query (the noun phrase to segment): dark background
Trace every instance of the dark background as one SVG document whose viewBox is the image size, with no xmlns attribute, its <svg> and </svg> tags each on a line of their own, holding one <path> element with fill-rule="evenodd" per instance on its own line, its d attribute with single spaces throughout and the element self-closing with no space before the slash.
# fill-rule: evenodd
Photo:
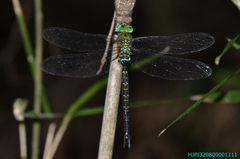
<svg viewBox="0 0 240 159">
<path fill-rule="evenodd" d="M 206 1 L 198 0 L 186 0 L 182 1 L 176 0 L 137 0 L 133 13 L 133 21 L 132 25 L 134 29 L 133 37 L 146 36 L 166 36 L 191 32 L 206 32 L 215 37 L 216 42 L 212 47 L 199 53 L 191 54 L 184 57 L 200 60 L 213 68 L 213 75 L 206 79 L 194 81 L 168 81 L 149 76 L 138 71 L 130 72 L 130 103 L 138 101 L 184 97 L 207 92 L 228 75 L 228 71 L 223 72 L 222 69 L 235 70 L 239 68 L 240 55 L 235 49 L 231 49 L 223 58 L 219 66 L 214 66 L 214 58 L 221 53 L 226 44 L 226 37 L 233 38 L 240 33 L 240 13 L 231 1 L 210 0 Z M 161 137 L 157 137 L 158 133 L 194 103 L 190 101 L 172 103 L 131 109 L 130 119 L 131 123 L 131 149 L 123 149 L 123 125 L 122 112 L 120 108 L 117 122 L 116 139 L 114 145 L 113 158 L 163 159 L 178 158 L 187 158 L 188 152 L 237 152 L 240 156 L 239 104 L 209 104 L 203 103 L 182 119 L 169 128 Z M 19 158 L 19 148 L 18 125 L 12 114 L 12 103 L 17 98 L 27 98 L 29 102 L 28 110 L 32 110 L 33 100 L 33 82 L 28 65 L 16 22 L 11 1 L 2 0 L 0 7 L 0 109 L 0 158 L 7 159 Z M 92 0 L 43 0 L 44 22 L 44 28 L 54 26 L 63 27 L 83 32 L 104 34 L 108 34 L 112 19 L 114 8 L 114 1 L 106 0 L 102 1 Z M 72 121 L 65 134 L 55 155 L 55 159 L 73 159 L 81 158 L 88 159 L 97 158 L 99 140 L 102 121 L 102 114 L 94 116 L 77 118 Z M 96 81 L 102 77 L 83 79 L 61 77 L 49 75 L 43 75 L 47 95 L 53 112 L 66 112 L 70 104 Z M 21 1 L 32 41 L 34 46 L 34 27 L 33 2 L 29 0 Z M 70 52 L 44 42 L 44 58 L 54 55 Z M 87 103 L 85 107 L 104 105 L 105 90 L 102 90 L 94 99 Z M 40 156 L 42 157 L 49 121 L 42 120 Z M 27 118 L 26 123 L 27 129 L 28 151 L 29 157 L 31 149 L 30 145 L 31 141 L 32 120 Z M 220 88 L 221 91 L 240 89 L 231 83 L 235 79 L 233 78 Z M 55 121 L 60 124 L 60 120 Z"/>
</svg>

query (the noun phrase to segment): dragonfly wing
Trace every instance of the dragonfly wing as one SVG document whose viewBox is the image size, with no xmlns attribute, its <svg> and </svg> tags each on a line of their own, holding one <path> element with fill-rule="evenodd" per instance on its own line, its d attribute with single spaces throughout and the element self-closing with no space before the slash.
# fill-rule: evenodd
<svg viewBox="0 0 240 159">
<path fill-rule="evenodd" d="M 154 36 L 144 37 L 134 38 L 132 41 L 132 48 L 136 50 L 140 50 L 154 52 L 162 52 L 167 46 L 170 47 L 170 50 L 163 54 L 170 54 L 174 55 L 190 53 L 197 52 L 205 49 L 213 45 L 215 41 L 213 37 L 211 35 L 204 33 L 186 33 L 188 34 L 183 34 L 171 36 Z"/>
<path fill-rule="evenodd" d="M 41 65 L 41 69 L 45 72 L 54 75 L 64 76 L 69 77 L 86 78 L 101 75 L 108 73 L 111 59 L 111 55 L 109 52 L 107 59 L 107 60 L 104 65 L 101 72 L 97 75 L 96 73 L 99 69 L 101 64 L 101 59 L 103 55 L 103 52 L 99 53 L 100 52 L 95 52 L 93 53 L 70 54 L 66 54 L 54 56 L 52 56 L 42 61 Z"/>
<path fill-rule="evenodd" d="M 169 80 L 192 80 L 201 79 L 209 77 L 212 73 L 212 71 L 210 67 L 204 63 L 195 60 L 180 58 L 168 56 L 163 56 L 165 55 L 155 57 L 154 59 L 149 60 L 149 52 L 135 51 L 134 56 L 131 62 L 137 69 L 151 76 Z M 143 62 L 140 65 L 139 61 Z"/>
<path fill-rule="evenodd" d="M 44 39 L 49 42 L 59 47 L 71 50 L 73 51 L 86 52 L 104 51 L 106 46 L 106 41 L 107 35 L 95 34 L 84 33 L 68 29 L 56 27 L 52 27 L 54 28 L 48 28 L 44 30 L 42 34 Z"/>
</svg>

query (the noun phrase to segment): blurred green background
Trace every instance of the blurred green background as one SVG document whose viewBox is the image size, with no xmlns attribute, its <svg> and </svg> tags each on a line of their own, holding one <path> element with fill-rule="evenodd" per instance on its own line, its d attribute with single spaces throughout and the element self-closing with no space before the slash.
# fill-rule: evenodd
<svg viewBox="0 0 240 159">
<path fill-rule="evenodd" d="M 148 36 L 167 36 L 192 32 L 205 32 L 212 35 L 216 41 L 214 45 L 208 49 L 198 53 L 180 56 L 202 61 L 212 67 L 214 73 L 209 78 L 195 81 L 169 81 L 156 78 L 146 75 L 138 71 L 130 72 L 129 76 L 130 90 L 130 103 L 147 100 L 166 99 L 172 99 L 180 97 L 184 97 L 207 92 L 227 76 L 240 67 L 240 55 L 238 51 L 231 48 L 225 56 L 221 59 L 220 66 L 215 66 L 213 59 L 222 52 L 227 42 L 226 37 L 233 38 L 240 33 L 240 12 L 231 1 L 225 1 L 213 0 L 209 1 L 195 0 L 186 0 L 182 1 L 174 0 L 137 0 L 133 13 L 133 21 L 132 25 L 134 29 L 133 37 Z M 189 101 L 183 101 L 131 109 L 130 113 L 131 131 L 131 149 L 123 149 L 123 123 L 122 112 L 120 108 L 117 123 L 116 140 L 114 145 L 113 158 L 118 159 L 122 158 L 155 159 L 187 158 L 188 152 L 235 152 L 240 153 L 239 103 L 221 104 L 217 103 L 209 104 L 203 103 L 193 111 L 172 126 L 160 138 L 156 137 L 165 127 L 195 102 Z M 28 110 L 32 110 L 33 96 L 33 82 L 24 51 L 11 1 L 2 0 L 0 7 L 0 110 L 0 156 L 4 159 L 19 158 L 19 146 L 18 123 L 14 118 L 12 112 L 13 101 L 17 98 L 27 98 L 29 102 Z M 109 0 L 102 1 L 90 0 L 50 0 L 43 0 L 44 28 L 56 26 L 91 33 L 108 34 L 112 19 L 114 8 L 114 2 Z M 55 155 L 55 159 L 75 159 L 79 158 L 90 159 L 97 158 L 98 149 L 102 120 L 102 114 L 94 116 L 77 118 L 72 121 L 65 134 Z M 53 112 L 66 112 L 70 104 L 96 81 L 103 77 L 83 79 L 61 77 L 44 74 L 44 83 L 51 108 Z M 22 0 L 21 2 L 33 45 L 34 45 L 34 29 L 33 2 L 29 0 Z M 44 58 L 54 55 L 72 52 L 56 47 L 44 41 Z M 222 86 L 219 91 L 237 90 L 240 88 L 239 77 L 235 76 Z M 105 89 L 84 106 L 87 107 L 104 105 L 105 93 Z M 40 154 L 42 157 L 49 122 L 48 120 L 42 120 Z M 33 120 L 26 119 L 27 132 L 28 152 L 30 156 L 31 133 Z M 59 118 L 56 123 L 62 122 Z"/>
</svg>

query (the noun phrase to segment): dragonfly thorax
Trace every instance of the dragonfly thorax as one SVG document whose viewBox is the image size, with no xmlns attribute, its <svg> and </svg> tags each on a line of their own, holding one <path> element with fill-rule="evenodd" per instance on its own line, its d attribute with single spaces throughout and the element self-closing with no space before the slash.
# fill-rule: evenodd
<svg viewBox="0 0 240 159">
<path fill-rule="evenodd" d="M 118 50 L 118 60 L 121 64 L 125 64 L 129 62 L 131 59 L 130 55 L 132 46 L 132 40 L 131 42 L 132 36 L 128 33 L 132 33 L 133 31 L 133 30 L 132 26 L 131 26 L 126 23 L 121 23 L 121 24 L 116 26 L 115 28 L 115 32 L 120 33 L 118 36 L 117 40 Z"/>
<path fill-rule="evenodd" d="M 118 48 L 118 60 L 121 64 L 125 64 L 129 62 L 131 59 L 131 55 L 132 41 L 131 42 L 132 37 L 131 34 L 125 33 L 120 33 L 118 36 L 117 42 Z"/>
</svg>

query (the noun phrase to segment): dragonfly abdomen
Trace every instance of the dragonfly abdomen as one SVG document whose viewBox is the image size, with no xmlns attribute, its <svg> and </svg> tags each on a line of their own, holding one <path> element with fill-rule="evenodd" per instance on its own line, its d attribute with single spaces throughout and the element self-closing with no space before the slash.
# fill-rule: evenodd
<svg viewBox="0 0 240 159">
<path fill-rule="evenodd" d="M 128 75 L 128 71 L 126 65 L 126 64 L 123 65 L 122 74 L 122 91 L 123 99 L 122 97 L 123 101 L 123 108 L 124 124 L 124 130 L 125 128 L 124 133 L 125 131 L 124 138 L 124 142 L 123 146 L 124 148 L 126 144 L 127 144 L 129 149 L 130 147 L 130 133 L 129 116 L 129 92 Z M 127 143 L 126 142 L 127 140 Z"/>
</svg>

